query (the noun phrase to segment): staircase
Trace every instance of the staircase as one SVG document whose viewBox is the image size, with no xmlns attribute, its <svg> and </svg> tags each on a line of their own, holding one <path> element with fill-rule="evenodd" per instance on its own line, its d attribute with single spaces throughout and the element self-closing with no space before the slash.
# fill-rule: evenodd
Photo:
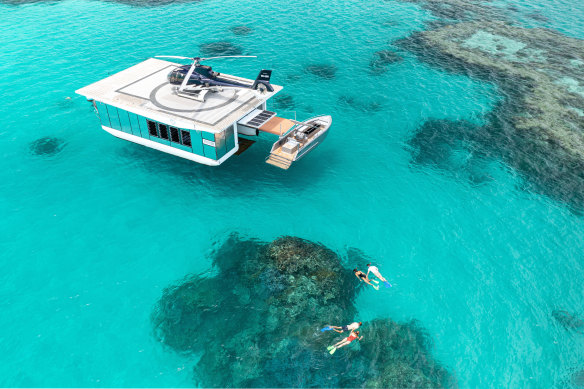
<svg viewBox="0 0 584 389">
<path fill-rule="evenodd" d="M 280 168 L 285 169 L 285 170 L 289 168 L 293 161 L 293 160 L 283 157 L 283 156 L 272 153 L 266 160 L 266 164 L 267 163 Z"/>
</svg>

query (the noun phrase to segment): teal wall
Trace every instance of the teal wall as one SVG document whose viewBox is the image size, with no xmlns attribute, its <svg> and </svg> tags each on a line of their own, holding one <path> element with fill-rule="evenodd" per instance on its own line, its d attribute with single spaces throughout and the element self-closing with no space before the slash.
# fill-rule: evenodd
<svg viewBox="0 0 584 389">
<path fill-rule="evenodd" d="M 218 134 L 194 130 L 187 130 L 174 127 L 178 132 L 178 138 L 173 134 L 172 126 L 147 119 L 143 117 L 98 101 L 94 101 L 102 125 L 137 136 L 212 159 L 218 160 L 235 147 L 234 131 L 233 126 L 229 127 L 225 132 Z M 155 123 L 157 130 L 157 136 L 150 135 L 148 129 L 148 121 Z M 164 133 L 160 133 L 161 126 L 166 126 L 168 139 L 163 139 Z M 203 144 L 203 139 L 215 142 L 215 147 Z M 188 135 L 190 135 L 190 146 L 188 140 Z"/>
</svg>

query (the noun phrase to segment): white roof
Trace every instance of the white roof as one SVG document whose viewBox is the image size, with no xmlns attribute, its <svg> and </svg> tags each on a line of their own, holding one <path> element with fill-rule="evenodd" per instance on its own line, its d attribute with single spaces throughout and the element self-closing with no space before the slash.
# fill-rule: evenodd
<svg viewBox="0 0 584 389">
<path fill-rule="evenodd" d="M 154 120 L 182 128 L 201 130 L 211 132 L 219 132 L 240 119 L 283 88 L 273 84 L 274 92 L 261 93 L 247 89 L 225 90 L 221 92 L 208 92 L 203 103 L 192 98 L 177 95 L 173 90 L 167 79 L 168 73 L 179 64 L 152 58 L 76 91 L 78 94 Z M 221 77 L 242 83 L 253 84 L 254 80 L 246 79 L 221 73 Z"/>
</svg>

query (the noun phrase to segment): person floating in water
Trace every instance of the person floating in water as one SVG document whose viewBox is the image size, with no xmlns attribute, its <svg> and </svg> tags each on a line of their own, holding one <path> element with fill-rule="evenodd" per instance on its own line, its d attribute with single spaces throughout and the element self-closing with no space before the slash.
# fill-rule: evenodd
<svg viewBox="0 0 584 389">
<path fill-rule="evenodd" d="M 359 337 L 359 331 L 351 331 L 350 335 L 347 337 L 336 343 L 335 345 L 326 347 L 331 355 L 339 348 L 343 347 L 349 344 L 356 339 L 360 340 L 363 339 L 363 335 Z"/>
<path fill-rule="evenodd" d="M 354 322 L 349 325 L 345 325 L 340 327 L 338 326 L 329 326 L 330 328 L 331 329 L 336 332 L 341 333 L 345 331 L 353 331 L 359 328 L 362 324 L 362 322 Z"/>
<path fill-rule="evenodd" d="M 368 269 L 367 276 L 369 275 L 369 272 L 373 273 L 378 279 L 384 283 L 386 287 L 390 287 L 392 286 L 381 274 L 376 266 L 371 266 L 371 264 L 369 262 L 367 265 Z M 371 281 L 375 282 L 377 281 L 373 280 Z"/>
<path fill-rule="evenodd" d="M 378 290 L 379 288 L 379 286 L 372 284 L 370 279 L 368 278 L 366 274 L 359 270 L 355 268 L 353 271 L 355 275 L 359 280 L 364 282 L 370 285 L 375 289 Z M 376 283 L 378 282 L 376 281 L 375 281 Z"/>
</svg>

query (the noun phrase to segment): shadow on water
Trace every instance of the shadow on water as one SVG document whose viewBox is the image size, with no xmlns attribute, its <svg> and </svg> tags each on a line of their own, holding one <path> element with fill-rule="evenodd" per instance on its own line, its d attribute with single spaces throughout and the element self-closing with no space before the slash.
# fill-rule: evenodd
<svg viewBox="0 0 584 389">
<path fill-rule="evenodd" d="M 336 342 L 342 337 L 332 331 L 319 331 L 326 324 L 347 324 L 357 319 L 354 301 L 360 284 L 349 269 L 345 268 L 337 254 L 323 245 L 294 237 L 282 237 L 268 243 L 232 234 L 212 252 L 214 276 L 191 275 L 164 290 L 151 315 L 155 338 L 169 349 L 182 354 L 203 353 L 193 369 L 199 385 L 211 387 L 455 387 L 455 379 L 431 356 L 432 340 L 418 322 L 397 323 L 389 319 L 377 319 L 364 323 L 360 330 L 365 339 L 338 350 L 333 356 L 327 352 L 327 346 Z"/>
<path fill-rule="evenodd" d="M 264 163 L 272 143 L 261 140 L 240 156 L 232 156 L 220 166 L 207 166 L 185 159 L 157 151 L 140 145 L 126 144 L 118 153 L 119 158 L 132 164 L 132 169 L 141 168 L 154 174 L 175 177 L 188 184 L 199 187 L 203 187 L 212 192 L 221 192 L 222 196 L 236 196 L 249 195 L 251 189 L 256 195 L 264 190 L 275 191 L 284 191 L 288 193 L 292 190 L 298 193 L 313 187 L 329 170 L 329 166 L 334 165 L 335 155 L 327 155 L 328 164 L 310 164 L 310 175 L 303 166 L 312 155 L 308 155 L 295 163 L 287 170 L 283 170 Z M 316 150 L 311 153 L 321 152 L 321 150 Z"/>
</svg>

